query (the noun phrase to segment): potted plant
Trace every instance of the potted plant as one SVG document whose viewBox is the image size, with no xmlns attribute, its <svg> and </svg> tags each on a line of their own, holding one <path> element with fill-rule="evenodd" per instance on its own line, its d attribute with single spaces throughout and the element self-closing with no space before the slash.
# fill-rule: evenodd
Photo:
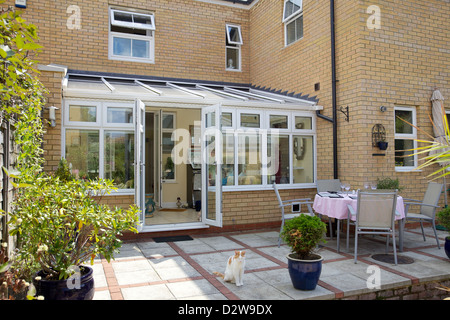
<svg viewBox="0 0 450 320">
<path fill-rule="evenodd" d="M 128 209 L 113 208 L 100 203 L 99 196 L 110 192 L 113 188 L 112 181 L 106 180 L 89 181 L 64 178 L 43 175 L 37 178 L 25 188 L 21 192 L 15 204 L 15 208 L 10 220 L 10 234 L 17 237 L 18 255 L 20 261 L 27 261 L 26 265 L 30 274 L 35 274 L 32 279 L 38 295 L 50 300 L 89 300 L 93 298 L 94 286 L 92 268 L 88 265 L 88 261 L 92 264 L 95 257 L 101 254 L 108 262 L 121 246 L 120 236 L 126 231 L 137 232 L 136 227 L 138 220 L 138 208 L 132 206 Z"/>
<path fill-rule="evenodd" d="M 446 237 L 444 246 L 447 257 L 450 259 L 450 206 L 440 211 L 437 215 L 439 224 L 445 228 L 449 234 L 449 236 Z"/>
<path fill-rule="evenodd" d="M 386 139 L 382 138 L 377 144 L 378 144 L 378 148 L 381 150 L 386 150 L 388 147 L 388 142 L 384 140 Z"/>
<path fill-rule="evenodd" d="M 381 189 L 398 190 L 398 191 L 402 190 L 402 187 L 400 187 L 399 180 L 400 179 L 393 179 L 388 177 L 386 178 L 378 179 L 377 182 L 377 189 Z"/>
<path fill-rule="evenodd" d="M 318 216 L 301 215 L 290 220 L 286 221 L 281 233 L 281 237 L 287 245 L 291 247 L 292 253 L 287 255 L 289 272 L 294 288 L 301 290 L 315 290 L 321 273 L 323 257 L 319 254 L 314 252 L 321 241 L 325 242 L 324 236 L 326 232 L 326 225 Z"/>
</svg>

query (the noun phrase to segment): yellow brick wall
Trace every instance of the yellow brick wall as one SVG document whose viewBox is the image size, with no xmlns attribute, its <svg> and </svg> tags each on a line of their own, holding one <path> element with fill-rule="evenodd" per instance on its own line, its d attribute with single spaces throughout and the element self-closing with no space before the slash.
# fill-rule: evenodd
<svg viewBox="0 0 450 320">
<path fill-rule="evenodd" d="M 304 39 L 284 47 L 284 27 L 282 23 L 283 0 L 260 0 L 249 10 L 191 0 L 151 1 L 83 1 L 76 2 L 82 10 L 81 30 L 67 30 L 66 25 L 68 1 L 31 1 L 24 16 L 36 24 L 45 50 L 38 58 L 42 64 L 54 63 L 65 65 L 72 69 L 244 83 L 317 96 L 326 116 L 332 117 L 330 42 L 330 9 L 328 1 L 304 0 Z M 421 198 L 431 169 L 412 173 L 396 173 L 394 165 L 394 105 L 416 106 L 419 126 L 432 133 L 429 119 L 431 94 L 434 88 L 440 89 L 450 108 L 450 75 L 449 24 L 450 6 L 443 0 L 420 1 L 382 0 L 376 2 L 381 11 L 381 29 L 369 30 L 366 23 L 370 15 L 366 11 L 373 2 L 364 0 L 336 1 L 336 34 L 337 94 L 338 107 L 350 107 L 350 122 L 344 121 L 344 115 L 338 111 L 338 143 L 339 177 L 355 189 L 362 188 L 364 181 L 388 176 L 399 179 L 404 188 L 402 195 Z M 108 4 L 144 9 L 155 13 L 156 26 L 155 47 L 155 64 L 108 61 Z M 240 193 L 224 192 L 224 225 L 274 221 L 280 218 L 274 191 Z M 244 43 L 242 50 L 243 72 L 228 72 L 224 70 L 225 51 L 224 30 L 226 22 L 241 24 Z M 317 170 L 319 180 L 333 176 L 332 152 L 332 124 L 317 118 Z M 47 169 L 55 168 L 60 155 L 59 127 L 49 128 L 46 140 Z M 372 147 L 371 129 L 378 122 L 385 126 L 390 146 L 383 157 L 374 157 L 372 153 L 383 153 Z M 51 91 L 49 105 L 61 106 L 60 74 L 43 73 L 43 82 Z M 298 195 L 312 197 L 314 190 L 293 190 L 292 194 L 284 193 L 287 198 Z M 320 83 L 320 91 L 314 91 L 314 83 Z M 380 105 L 387 106 L 387 111 L 383 113 L 379 110 Z"/>
</svg>

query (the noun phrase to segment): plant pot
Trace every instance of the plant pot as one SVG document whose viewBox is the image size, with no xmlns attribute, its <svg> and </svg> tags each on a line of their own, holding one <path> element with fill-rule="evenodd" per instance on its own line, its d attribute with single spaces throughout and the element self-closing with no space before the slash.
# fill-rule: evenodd
<svg viewBox="0 0 450 320">
<path fill-rule="evenodd" d="M 35 276 L 40 276 L 42 280 L 37 280 L 33 279 L 33 282 L 36 288 L 37 296 L 44 296 L 44 300 L 92 300 L 95 292 L 94 284 L 93 269 L 87 266 L 80 266 L 81 271 L 81 275 L 79 279 L 57 280 L 43 280 L 43 275 L 43 271 L 39 271 Z"/>
<path fill-rule="evenodd" d="M 291 280 L 293 285 L 295 289 L 302 290 L 314 290 L 316 287 L 319 280 L 322 269 L 322 265 L 323 257 L 317 254 L 314 254 L 314 260 L 302 260 L 295 258 L 295 254 L 291 254 L 287 255 L 288 261 L 288 268 Z"/>
<path fill-rule="evenodd" d="M 444 246 L 445 252 L 448 258 L 450 259 L 450 236 L 448 236 L 448 238 L 447 236 L 445 240 L 445 244 Z"/>
<path fill-rule="evenodd" d="M 379 142 L 378 143 L 378 148 L 381 150 L 386 150 L 388 147 L 388 142 L 381 141 Z"/>
</svg>

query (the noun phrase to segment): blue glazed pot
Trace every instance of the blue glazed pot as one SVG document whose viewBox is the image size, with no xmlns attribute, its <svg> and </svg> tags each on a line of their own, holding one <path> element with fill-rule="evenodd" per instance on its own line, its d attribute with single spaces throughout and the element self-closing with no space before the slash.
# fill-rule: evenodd
<svg viewBox="0 0 450 320">
<path fill-rule="evenodd" d="M 288 268 L 291 280 L 293 285 L 295 289 L 302 290 L 314 290 L 316 287 L 319 280 L 322 269 L 322 265 L 323 257 L 316 255 L 316 260 L 303 260 L 295 259 L 292 254 L 287 255 L 288 261 Z"/>
<path fill-rule="evenodd" d="M 44 296 L 44 300 L 92 300 L 95 292 L 94 284 L 93 269 L 87 266 L 80 266 L 81 274 L 78 279 L 60 280 L 37 280 L 33 279 L 33 282 L 36 288 L 37 296 Z M 35 275 L 43 278 L 43 272 L 41 271 Z"/>
<path fill-rule="evenodd" d="M 445 245 L 444 246 L 447 257 L 450 259 L 450 237 L 446 237 L 445 241 Z"/>
</svg>

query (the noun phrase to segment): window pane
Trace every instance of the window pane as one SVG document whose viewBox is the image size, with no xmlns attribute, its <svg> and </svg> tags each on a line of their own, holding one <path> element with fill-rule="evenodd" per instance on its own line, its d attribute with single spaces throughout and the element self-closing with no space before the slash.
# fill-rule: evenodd
<svg viewBox="0 0 450 320">
<path fill-rule="evenodd" d="M 105 131 L 105 136 L 104 173 L 105 179 L 109 179 L 113 180 L 116 187 L 120 189 L 125 189 L 134 188 L 134 133 L 120 132 L 111 132 Z"/>
<path fill-rule="evenodd" d="M 256 114 L 244 114 L 244 113 L 240 115 L 241 127 L 258 128 L 260 127 L 260 115 Z"/>
<path fill-rule="evenodd" d="M 311 130 L 312 128 L 312 118 L 308 117 L 304 117 L 296 116 L 295 119 L 295 129 L 302 129 Z"/>
<path fill-rule="evenodd" d="M 134 23 L 143 24 L 151 25 L 152 24 L 152 20 L 150 15 L 141 15 L 135 14 L 133 15 Z"/>
<path fill-rule="evenodd" d="M 133 109 L 131 108 L 124 108 L 108 107 L 107 110 L 107 122 L 110 123 L 125 123 L 129 124 L 133 123 Z"/>
<path fill-rule="evenodd" d="M 172 151 L 175 145 L 173 140 L 172 142 L 172 132 L 165 132 L 163 133 L 162 134 L 162 147 L 163 151 L 162 152 L 163 174 L 163 179 L 170 180 L 174 180 L 175 178 L 175 166 L 174 162 L 172 158 Z"/>
<path fill-rule="evenodd" d="M 240 68 L 239 57 L 239 49 L 231 48 L 226 48 L 226 58 L 227 64 L 226 68 L 229 69 L 238 69 Z"/>
<path fill-rule="evenodd" d="M 96 106 L 75 106 L 71 105 L 70 107 L 69 105 L 69 121 L 91 122 L 96 122 L 96 110 L 97 112 Z"/>
<path fill-rule="evenodd" d="M 224 112 L 221 116 L 221 126 L 224 127 L 232 127 L 232 113 L 228 113 Z"/>
<path fill-rule="evenodd" d="M 91 179 L 95 179 L 99 177 L 99 131 L 95 130 L 86 130 L 66 129 L 65 146 L 65 157 L 70 165 L 72 166 L 72 173 L 78 178 Z"/>
<path fill-rule="evenodd" d="M 139 40 L 132 39 L 132 52 L 133 57 L 142 58 L 149 58 L 149 41 Z"/>
<path fill-rule="evenodd" d="M 395 139 L 395 166 L 400 167 L 413 167 L 415 166 L 414 162 L 414 158 L 413 156 L 409 156 L 407 155 L 411 155 L 415 152 L 413 151 L 406 151 L 414 148 L 414 142 L 413 140 L 403 139 Z"/>
<path fill-rule="evenodd" d="M 174 115 L 172 114 L 163 114 L 162 117 L 162 128 L 165 129 L 173 129 L 174 127 Z"/>
<path fill-rule="evenodd" d="M 228 39 L 230 43 L 235 44 L 242 44 L 241 33 L 240 35 L 240 30 L 238 27 L 232 26 L 227 26 L 227 41 Z"/>
<path fill-rule="evenodd" d="M 235 182 L 234 175 L 235 171 L 234 169 L 235 157 L 235 153 L 234 146 L 235 148 L 234 137 L 234 133 L 223 133 L 223 156 L 222 171 L 223 169 L 222 178 L 222 185 L 234 185 L 234 180 Z"/>
<path fill-rule="evenodd" d="M 246 134 L 242 134 L 238 135 L 238 185 L 257 185 L 262 183 L 261 162 L 261 139 L 260 135 L 253 133 Z"/>
<path fill-rule="evenodd" d="M 279 184 L 290 184 L 289 159 L 289 136 L 268 135 L 267 158 L 268 156 L 267 169 L 268 167 L 267 175 L 267 183 L 270 184 L 276 183 Z"/>
<path fill-rule="evenodd" d="M 313 137 L 307 136 L 293 136 L 293 177 L 293 183 L 314 183 L 314 150 Z"/>
<path fill-rule="evenodd" d="M 285 2 L 284 18 L 286 19 L 288 17 L 301 9 L 302 1 L 303 0 L 289 0 Z"/>
<path fill-rule="evenodd" d="M 205 126 L 206 128 L 210 127 L 214 127 L 215 125 L 215 112 L 211 112 L 206 114 L 206 121 Z"/>
<path fill-rule="evenodd" d="M 303 16 L 301 16 L 286 25 L 286 40 L 287 44 L 290 44 L 303 37 Z"/>
<path fill-rule="evenodd" d="M 113 37 L 113 53 L 114 55 L 127 56 L 131 56 L 131 39 L 121 38 L 117 37 Z"/>
<path fill-rule="evenodd" d="M 404 110 L 395 110 L 395 133 L 406 134 L 412 134 L 413 132 L 413 127 L 404 121 L 402 120 L 405 120 L 410 123 L 412 124 L 413 122 L 413 113 L 412 111 Z"/>
<path fill-rule="evenodd" d="M 270 128 L 274 128 L 287 129 L 288 127 L 288 116 L 280 115 L 270 115 Z"/>
<path fill-rule="evenodd" d="M 133 22 L 132 18 L 132 14 L 131 13 L 121 12 L 114 11 L 114 19 L 118 21 L 127 22 Z"/>
</svg>

